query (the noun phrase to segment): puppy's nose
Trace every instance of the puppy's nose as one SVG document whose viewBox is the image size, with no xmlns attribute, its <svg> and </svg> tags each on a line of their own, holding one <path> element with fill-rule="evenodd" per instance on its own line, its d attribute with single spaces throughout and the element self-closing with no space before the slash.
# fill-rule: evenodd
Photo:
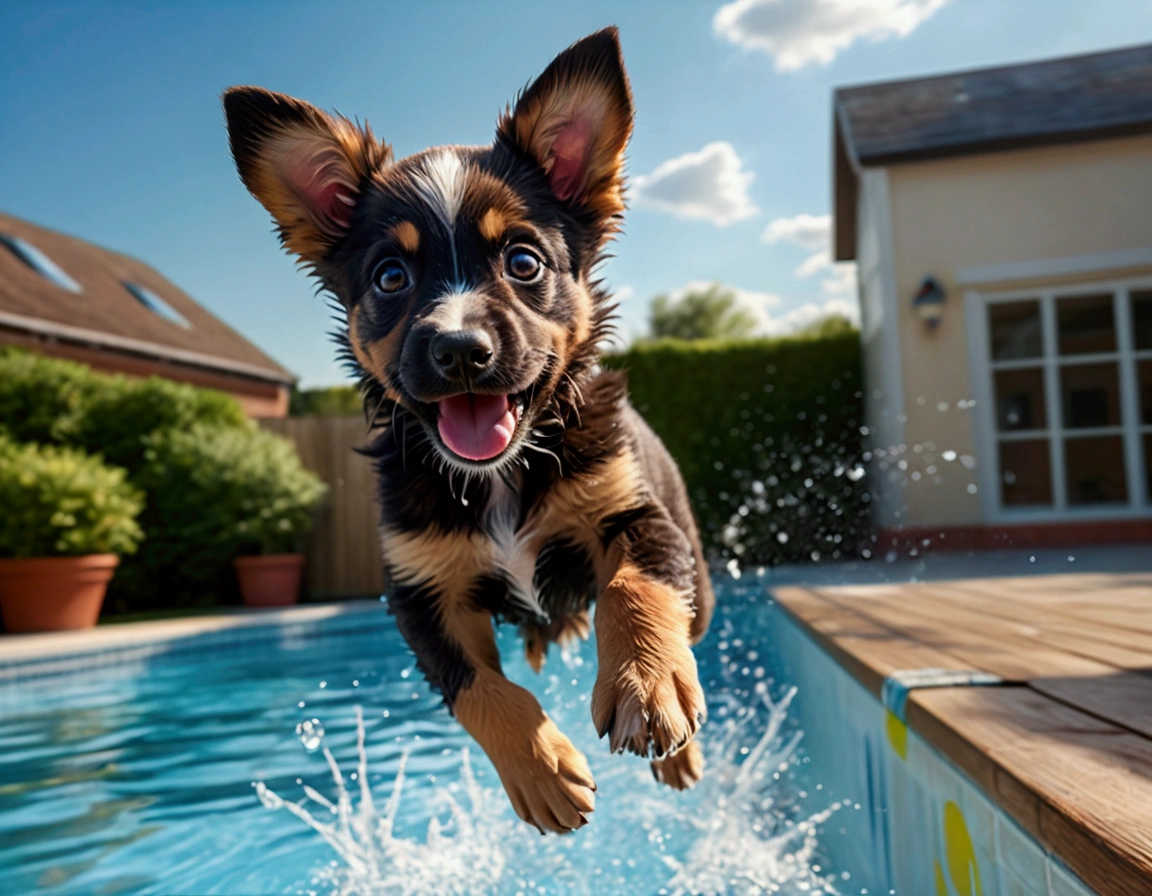
<svg viewBox="0 0 1152 896">
<path fill-rule="evenodd" d="M 445 377 L 457 380 L 476 376 L 486 369 L 491 363 L 494 354 L 492 340 L 484 330 L 475 329 L 439 333 L 430 342 L 430 351 L 434 365 Z"/>
</svg>

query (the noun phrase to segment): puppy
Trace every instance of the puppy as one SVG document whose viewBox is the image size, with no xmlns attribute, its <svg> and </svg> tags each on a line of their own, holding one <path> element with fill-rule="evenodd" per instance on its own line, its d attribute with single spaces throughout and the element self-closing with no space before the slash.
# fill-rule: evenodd
<svg viewBox="0 0 1152 896">
<path fill-rule="evenodd" d="M 623 163 L 633 119 L 631 94 L 615 28 L 586 37 L 559 55 L 500 119 L 492 145 L 436 147 L 398 161 L 372 131 L 295 99 L 253 87 L 234 87 L 223 95 L 232 153 L 244 184 L 274 217 L 282 242 L 338 301 L 347 326 L 339 336 L 362 382 L 373 438 L 368 450 L 379 478 L 380 539 L 390 583 L 389 607 L 427 678 L 491 760 L 519 817 L 542 830 L 566 832 L 586 824 L 596 790 L 587 763 L 529 692 L 504 678 L 494 636 L 494 619 L 518 624 L 530 664 L 539 671 L 550 643 L 588 635 L 588 610 L 594 602 L 599 671 L 591 699 L 592 722 L 613 749 L 650 757 L 656 778 L 678 789 L 693 785 L 703 770 L 695 735 L 706 710 L 691 647 L 706 631 L 715 601 L 683 480 L 665 447 L 628 403 L 623 375 L 599 370 L 598 346 L 609 332 L 610 298 L 594 273 L 623 213 Z"/>
</svg>

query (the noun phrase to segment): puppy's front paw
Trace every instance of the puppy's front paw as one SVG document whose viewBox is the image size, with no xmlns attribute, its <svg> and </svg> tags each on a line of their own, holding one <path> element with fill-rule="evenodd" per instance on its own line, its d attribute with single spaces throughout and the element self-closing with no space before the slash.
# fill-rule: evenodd
<svg viewBox="0 0 1152 896">
<path fill-rule="evenodd" d="M 627 751 L 660 759 L 683 747 L 695 735 L 706 714 L 703 692 L 699 684 L 695 659 L 686 640 L 669 643 L 643 657 L 623 661 L 614 669 L 601 667 L 593 691 L 591 709 L 594 723 L 599 736 L 609 734 L 611 752 Z"/>
<path fill-rule="evenodd" d="M 702 752 L 696 740 L 691 740 L 679 750 L 669 756 L 651 761 L 651 769 L 656 780 L 678 790 L 686 790 L 691 788 L 702 778 L 704 761 Z"/>
<path fill-rule="evenodd" d="M 587 813 L 593 812 L 595 784 L 585 758 L 547 717 L 522 743 L 506 745 L 498 757 L 490 753 L 511 802 L 518 816 L 541 831 L 564 833 L 578 829 L 588 822 Z"/>
</svg>

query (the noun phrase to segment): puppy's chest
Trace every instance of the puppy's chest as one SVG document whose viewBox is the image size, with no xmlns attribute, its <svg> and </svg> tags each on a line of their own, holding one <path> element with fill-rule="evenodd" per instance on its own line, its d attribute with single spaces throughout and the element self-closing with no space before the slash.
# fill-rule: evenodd
<svg viewBox="0 0 1152 896">
<path fill-rule="evenodd" d="M 595 537 L 579 520 L 548 512 L 531 513 L 522 521 L 517 497 L 502 485 L 494 490 L 482 519 L 482 527 L 488 543 L 489 578 L 493 585 L 491 598 L 503 605 L 492 607 L 514 621 L 542 622 L 584 609 L 596 596 L 596 567 L 600 558 Z"/>
</svg>

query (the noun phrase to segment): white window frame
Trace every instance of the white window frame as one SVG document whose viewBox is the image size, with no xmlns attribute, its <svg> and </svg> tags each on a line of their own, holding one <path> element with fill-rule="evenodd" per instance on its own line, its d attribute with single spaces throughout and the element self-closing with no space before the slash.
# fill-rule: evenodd
<svg viewBox="0 0 1152 896">
<path fill-rule="evenodd" d="M 1152 433 L 1152 427 L 1141 420 L 1137 362 L 1152 361 L 1152 349 L 1134 350 L 1130 291 L 1152 289 L 1152 277 L 1083 282 L 1061 286 L 989 292 L 970 290 L 965 294 L 965 313 L 968 332 L 969 367 L 973 398 L 976 402 L 974 425 L 978 457 L 979 488 L 985 518 L 991 522 L 1082 521 L 1152 517 L 1152 506 L 1142 458 L 1142 438 Z M 1097 435 L 1122 435 L 1123 441 L 1128 502 L 1090 506 L 1068 505 L 1063 453 L 1065 436 L 1082 437 Z M 1117 427 L 1064 429 L 1059 375 L 1062 365 L 1117 362 L 1118 366 L 1121 425 Z M 1117 347 L 1115 352 L 1066 356 L 1057 355 L 1056 300 L 1104 293 L 1112 294 Z M 1008 439 L 1042 439 L 1048 440 L 1052 499 L 1051 507 L 1006 507 L 1001 504 L 999 442 Z M 1046 429 L 1002 433 L 998 431 L 993 371 L 1014 368 L 1042 368 L 1044 377 Z M 1040 300 L 1043 357 L 992 362 L 987 310 L 991 305 L 1026 300 Z"/>
</svg>

